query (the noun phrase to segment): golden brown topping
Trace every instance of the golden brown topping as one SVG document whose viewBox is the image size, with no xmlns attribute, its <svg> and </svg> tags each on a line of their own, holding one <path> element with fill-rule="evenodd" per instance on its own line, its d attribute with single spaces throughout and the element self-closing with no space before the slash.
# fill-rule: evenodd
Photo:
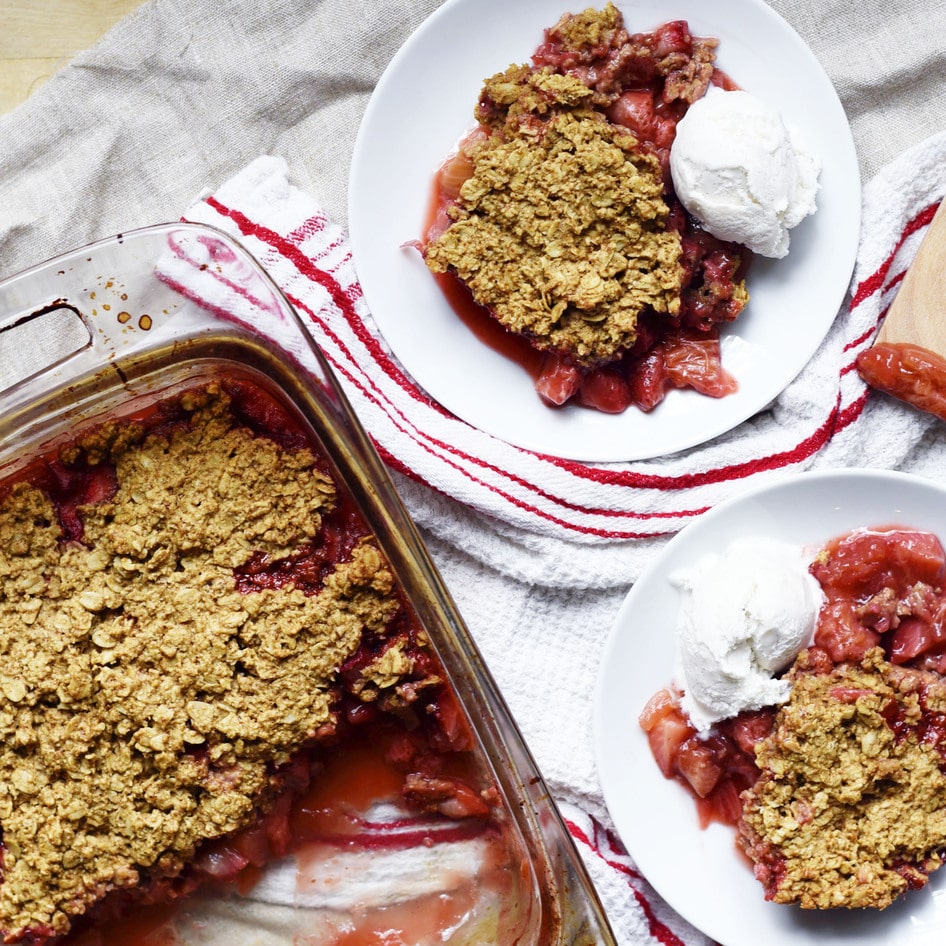
<svg viewBox="0 0 946 946">
<path fill-rule="evenodd" d="M 476 112 L 477 118 L 481 123 L 508 138 L 521 135 L 527 139 L 539 136 L 544 128 L 534 121 L 537 116 L 543 118 L 551 113 L 588 104 L 594 94 L 583 82 L 572 76 L 558 74 L 546 69 L 535 71 L 524 65 L 513 66 L 485 81 Z"/>
<path fill-rule="evenodd" d="M 573 49 L 592 48 L 609 44 L 615 31 L 623 27 L 623 16 L 610 1 L 600 12 L 593 7 L 576 14 L 564 14 L 550 32 L 561 42 L 564 47 Z"/>
<path fill-rule="evenodd" d="M 396 642 L 384 652 L 362 672 L 362 678 L 353 688 L 367 701 L 375 699 L 380 689 L 394 686 L 413 671 L 413 659 L 406 653 L 402 642 Z"/>
<path fill-rule="evenodd" d="M 84 456 L 88 463 L 94 466 L 120 454 L 129 446 L 139 441 L 143 435 L 143 429 L 140 424 L 108 422 L 88 433 L 75 443 L 67 445 L 61 451 L 62 460 L 67 464 L 77 462 L 80 456 Z"/>
<path fill-rule="evenodd" d="M 113 426 L 103 433 L 102 450 L 117 458 L 118 491 L 111 500 L 84 508 L 84 542 L 61 545 L 54 506 L 39 490 L 20 484 L 0 504 L 0 819 L 5 850 L 0 891 L 0 928 L 13 934 L 29 927 L 66 931 L 73 917 L 109 889 L 137 883 L 141 869 L 174 874 L 201 840 L 223 836 L 247 822 L 275 789 L 271 770 L 332 721 L 332 685 L 337 669 L 358 647 L 364 633 L 380 632 L 399 606 L 392 575 L 373 541 L 363 540 L 328 576 L 320 593 L 308 596 L 292 587 L 241 594 L 236 589 L 232 570 L 255 552 L 284 557 L 314 536 L 336 493 L 307 450 L 287 450 L 232 424 L 224 397 L 197 397 L 192 423 L 169 436 L 125 437 Z M 379 668 L 378 687 L 394 682 L 399 665 Z"/>
<path fill-rule="evenodd" d="M 590 93 L 580 81 L 541 70 L 535 73 L 514 67 L 489 81 L 484 93 L 498 110 L 495 133 L 469 145 L 474 174 L 463 184 L 450 228 L 427 248 L 426 261 L 434 272 L 454 271 L 481 304 L 488 305 L 497 319 L 512 331 L 529 337 L 537 348 L 565 352 L 586 365 L 612 360 L 635 342 L 638 316 L 647 308 L 663 313 L 678 312 L 682 274 L 679 234 L 664 230 L 668 209 L 663 199 L 660 166 L 654 157 L 639 151 L 635 137 L 581 104 Z"/>
<path fill-rule="evenodd" d="M 910 730 L 921 720 L 920 689 L 931 708 L 943 705 L 946 686 L 938 676 L 894 667 L 885 661 L 879 648 L 873 649 L 859 666 L 841 665 L 830 674 L 796 673 L 790 701 L 777 713 L 774 732 L 757 746 L 757 761 L 762 773 L 754 787 L 745 793 L 741 843 L 757 864 L 756 871 L 774 902 L 799 904 L 802 908 L 885 907 L 911 885 L 922 886 L 929 871 L 939 867 L 946 840 L 946 778 L 940 753 Z"/>
</svg>

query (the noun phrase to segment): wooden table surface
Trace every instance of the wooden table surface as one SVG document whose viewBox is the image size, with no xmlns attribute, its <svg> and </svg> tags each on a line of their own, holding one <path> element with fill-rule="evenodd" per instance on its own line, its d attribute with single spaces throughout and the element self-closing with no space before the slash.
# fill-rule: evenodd
<svg viewBox="0 0 946 946">
<path fill-rule="evenodd" d="M 0 114 L 8 112 L 23 101 L 77 53 L 91 46 L 116 22 L 141 4 L 142 0 L 0 0 Z"/>
</svg>

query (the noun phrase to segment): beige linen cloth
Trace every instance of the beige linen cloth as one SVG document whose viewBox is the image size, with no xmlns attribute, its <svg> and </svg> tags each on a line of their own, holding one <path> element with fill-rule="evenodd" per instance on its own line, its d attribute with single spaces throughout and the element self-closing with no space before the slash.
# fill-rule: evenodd
<svg viewBox="0 0 946 946">
<path fill-rule="evenodd" d="M 287 159 L 294 185 L 313 197 L 333 223 L 345 227 L 348 167 L 359 121 L 374 84 L 400 44 L 438 4 L 432 0 L 319 0 L 309 3 L 189 0 L 152 0 L 117 25 L 95 48 L 79 56 L 23 106 L 0 120 L 0 279 L 66 249 L 134 227 L 178 218 L 207 186 L 214 190 L 264 153 Z M 621 944 L 706 942 L 662 904 L 615 845 L 594 768 L 590 708 L 601 649 L 619 604 L 646 555 L 599 574 L 578 574 L 560 549 L 559 560 L 531 549 L 527 538 L 518 538 L 518 554 L 509 557 L 510 534 L 452 500 L 399 477 L 404 495 L 556 798 L 566 807 Z M 874 0 L 855 5 L 836 0 L 777 0 L 772 5 L 807 41 L 835 83 L 852 124 L 864 181 L 872 198 L 864 224 L 879 235 L 862 253 L 860 278 L 881 270 L 907 218 L 944 194 L 937 158 L 946 148 L 934 136 L 946 127 L 946 9 L 912 0 L 897 7 Z M 946 449 L 942 425 L 905 414 L 906 409 L 882 403 L 859 429 L 862 439 L 886 420 L 903 425 L 904 437 L 872 455 L 869 442 L 838 441 L 828 457 L 833 463 L 873 463 L 935 475 Z M 883 210 L 887 196 L 900 210 L 887 234 Z"/>
</svg>

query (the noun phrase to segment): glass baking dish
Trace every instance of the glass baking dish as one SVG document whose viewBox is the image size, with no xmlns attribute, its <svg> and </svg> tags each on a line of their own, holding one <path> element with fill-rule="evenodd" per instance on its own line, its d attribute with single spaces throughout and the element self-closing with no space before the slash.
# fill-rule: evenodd
<svg viewBox="0 0 946 946">
<path fill-rule="evenodd" d="M 323 458 L 337 489 L 352 504 L 389 563 L 412 623 L 427 637 L 472 734 L 471 763 L 481 796 L 490 798 L 488 857 L 472 832 L 442 830 L 449 819 L 423 817 L 392 843 L 389 828 L 417 815 L 398 809 L 399 799 L 340 799 L 350 817 L 344 839 L 313 840 L 239 874 L 234 882 L 204 885 L 169 908 L 122 915 L 110 925 L 69 934 L 72 943 L 248 944 L 325 946 L 374 942 L 571 946 L 615 943 L 600 903 L 534 762 L 377 455 L 326 364 L 289 302 L 241 245 L 216 229 L 190 224 L 168 224 L 125 233 L 66 254 L 0 282 L 0 485 L 30 477 L 38 458 L 56 456 L 82 432 L 110 421 L 141 417 L 187 392 L 221 382 L 259 392 L 305 432 L 310 447 Z M 306 888 L 299 884 L 304 861 Z"/>
</svg>

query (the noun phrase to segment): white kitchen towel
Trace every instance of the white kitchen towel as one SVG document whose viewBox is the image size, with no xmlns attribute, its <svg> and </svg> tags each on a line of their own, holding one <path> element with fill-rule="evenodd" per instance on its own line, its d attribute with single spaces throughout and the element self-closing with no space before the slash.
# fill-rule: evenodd
<svg viewBox="0 0 946 946">
<path fill-rule="evenodd" d="M 813 361 L 767 412 L 713 444 L 666 461 L 605 466 L 560 463 L 508 446 L 457 421 L 420 391 L 388 351 L 363 302 L 343 230 L 332 223 L 308 194 L 293 185 L 286 160 L 263 156 L 186 210 L 185 219 L 212 224 L 232 233 L 261 261 L 295 306 L 340 379 L 358 415 L 396 476 L 414 517 L 458 549 L 517 579 L 531 573 L 547 585 L 589 589 L 629 584 L 663 538 L 709 506 L 751 483 L 813 466 L 856 465 L 909 469 L 932 476 L 943 452 L 943 426 L 939 421 L 865 388 L 852 368 L 857 353 L 870 343 L 944 191 L 945 135 L 931 138 L 893 163 L 865 187 L 863 236 L 849 300 Z M 539 730 L 524 695 L 554 676 L 535 653 L 532 660 L 503 661 L 502 686 L 540 754 L 569 828 L 622 943 L 659 942 L 669 946 L 707 946 L 708 940 L 669 909 L 648 885 L 613 834 L 587 752 L 578 751 L 570 768 L 552 747 L 584 745 L 592 691 L 567 702 L 580 733 L 553 738 Z M 554 612 L 545 615 L 550 660 L 575 637 Z M 451 586 L 460 601 L 477 598 L 473 588 Z M 493 643 L 488 633 L 481 642 L 488 654 Z M 453 583 L 464 573 L 450 571 Z"/>
<path fill-rule="evenodd" d="M 236 236 L 257 258 L 289 296 L 340 379 L 356 411 L 388 466 L 401 475 L 412 512 L 423 525 L 517 579 L 564 586 L 609 587 L 634 580 L 655 546 L 718 502 L 752 485 L 827 463 L 896 466 L 930 423 L 900 405 L 883 410 L 882 424 L 873 424 L 866 408 L 872 397 L 854 369 L 855 356 L 870 343 L 907 261 L 942 195 L 943 137 L 936 137 L 902 160 L 914 173 L 900 177 L 901 168 L 892 168 L 866 188 L 864 232 L 851 294 L 815 357 L 769 408 L 722 437 L 678 455 L 633 463 L 593 464 L 541 456 L 489 436 L 448 413 L 413 382 L 387 348 L 362 298 L 344 231 L 329 220 L 313 198 L 292 183 L 285 159 L 262 156 L 187 211 L 186 219 L 214 224 Z M 438 494 L 459 501 L 477 521 L 475 531 L 463 517 L 438 515 Z"/>
</svg>

